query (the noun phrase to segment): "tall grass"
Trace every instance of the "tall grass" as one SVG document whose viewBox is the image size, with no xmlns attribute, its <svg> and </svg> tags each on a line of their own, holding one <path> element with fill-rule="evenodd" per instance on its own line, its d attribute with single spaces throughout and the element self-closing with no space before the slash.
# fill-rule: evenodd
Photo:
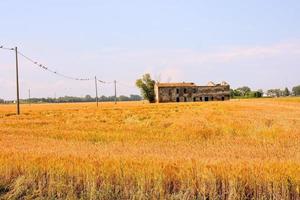
<svg viewBox="0 0 300 200">
<path fill-rule="evenodd" d="M 5 199 L 198 199 L 300 199 L 300 101 L 296 99 L 285 99 L 238 100 L 223 102 L 164 104 L 121 103 L 116 105 L 109 103 L 104 103 L 97 109 L 94 104 L 60 104 L 22 105 L 22 116 L 12 115 L 15 109 L 13 105 L 0 105 L 0 198 Z"/>
</svg>

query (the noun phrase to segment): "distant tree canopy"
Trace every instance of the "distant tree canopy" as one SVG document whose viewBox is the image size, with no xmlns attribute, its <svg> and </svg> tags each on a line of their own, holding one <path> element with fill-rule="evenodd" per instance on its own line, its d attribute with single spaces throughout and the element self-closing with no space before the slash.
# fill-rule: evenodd
<svg viewBox="0 0 300 200">
<path fill-rule="evenodd" d="M 235 89 L 239 92 L 241 92 L 239 93 L 243 96 L 247 96 L 251 91 L 250 87 L 246 86 L 245 86 Z"/>
<path fill-rule="evenodd" d="M 94 100 L 93 99 L 91 96 L 92 95 L 86 95 L 85 98 L 85 100 L 90 101 Z"/>
<path fill-rule="evenodd" d="M 151 79 L 150 74 L 146 74 L 140 79 L 136 80 L 136 84 L 138 88 L 140 88 L 143 98 L 151 102 L 155 102 L 155 94 L 154 89 L 155 81 Z M 91 95 L 87 95 L 83 97 L 66 96 L 57 98 L 30 98 L 31 103 L 58 103 L 79 102 L 92 102 L 96 101 L 95 97 L 91 97 Z M 248 86 L 244 86 L 236 89 L 231 89 L 230 94 L 231 98 L 258 98 L 262 97 L 264 93 L 262 89 L 259 89 L 253 92 Z M 284 90 L 278 89 L 271 89 L 267 90 L 266 95 L 270 97 L 292 96 L 290 95 L 300 96 L 300 85 L 296 85 L 298 86 L 293 87 L 291 93 L 287 86 Z M 138 101 L 142 100 L 142 96 L 131 94 L 130 96 L 126 96 L 122 95 L 116 98 L 119 101 Z M 114 96 L 101 96 L 97 99 L 101 102 L 107 102 L 116 100 Z M 7 103 L 14 103 L 14 100 L 4 100 L 0 98 L 0 104 Z M 28 103 L 29 101 L 28 99 L 21 99 L 20 102 L 23 103 Z"/>
<path fill-rule="evenodd" d="M 250 87 L 246 86 L 245 86 L 235 89 L 231 89 L 230 92 L 231 98 L 255 98 L 262 97 L 264 93 L 262 89 L 260 89 L 256 91 L 251 91 Z M 283 90 L 276 88 L 272 89 L 268 89 L 266 92 L 266 95 L 270 97 L 278 97 L 295 95 L 296 96 L 300 96 L 300 85 L 294 87 L 293 86 L 292 93 L 290 91 L 286 86 L 284 90 Z"/>
<path fill-rule="evenodd" d="M 285 96 L 283 95 L 284 93 L 285 92 L 279 89 L 270 89 L 268 90 L 267 91 L 267 95 L 272 97 L 276 97 Z"/>
<path fill-rule="evenodd" d="M 151 103 L 155 102 L 155 93 L 154 89 L 155 81 L 151 79 L 151 78 L 150 74 L 144 74 L 141 79 L 136 80 L 136 85 L 139 89 L 140 88 L 143 98 L 147 100 Z"/>
<path fill-rule="evenodd" d="M 233 98 L 258 98 L 263 96 L 263 91 L 260 89 L 256 91 L 251 91 L 250 87 L 246 86 L 242 86 L 244 87 L 240 87 L 236 89 L 231 89 L 230 94 L 232 99 Z"/>
<path fill-rule="evenodd" d="M 95 97 L 91 97 L 90 95 L 86 95 L 85 97 L 81 97 L 67 96 L 55 98 L 37 98 L 23 99 L 20 100 L 21 103 L 61 103 L 80 102 L 94 102 L 96 101 Z M 133 95 L 133 94 L 128 97 L 123 95 L 118 97 L 117 98 L 118 101 L 138 101 L 142 100 L 142 97 L 138 95 Z M 105 102 L 114 101 L 116 97 L 112 96 L 101 96 L 97 99 L 101 102 Z M 0 99 L 0 103 L 12 103 L 15 102 L 11 100 L 9 101 L 5 101 Z"/>
<path fill-rule="evenodd" d="M 285 95 L 283 96 L 289 96 L 290 94 L 290 92 L 288 88 L 286 87 L 284 90 L 283 94 Z"/>
<path fill-rule="evenodd" d="M 300 96 L 300 85 L 293 87 L 292 90 L 294 95 L 296 96 Z"/>
</svg>

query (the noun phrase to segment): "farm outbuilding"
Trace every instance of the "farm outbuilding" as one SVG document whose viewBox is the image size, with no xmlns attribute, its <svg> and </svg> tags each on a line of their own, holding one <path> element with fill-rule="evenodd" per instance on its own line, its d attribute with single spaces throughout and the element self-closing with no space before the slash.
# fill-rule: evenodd
<svg viewBox="0 0 300 200">
<path fill-rule="evenodd" d="M 222 101 L 230 99 L 230 85 L 224 81 L 219 84 L 215 84 L 211 82 L 204 86 L 199 86 L 195 84 L 190 82 L 188 83 L 184 82 L 180 83 L 156 83 L 155 86 L 156 102 L 160 103 L 167 102 L 185 102 L 208 101 Z"/>
</svg>

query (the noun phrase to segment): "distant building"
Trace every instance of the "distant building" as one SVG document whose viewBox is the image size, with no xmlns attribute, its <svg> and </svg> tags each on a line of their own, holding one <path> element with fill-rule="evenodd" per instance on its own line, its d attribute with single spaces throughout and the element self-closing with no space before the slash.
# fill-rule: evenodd
<svg viewBox="0 0 300 200">
<path fill-rule="evenodd" d="M 230 99 L 230 85 L 223 81 L 222 83 L 218 84 L 214 84 L 213 82 L 209 82 L 206 86 L 199 86 L 192 83 L 184 83 L 186 82 L 178 83 L 156 83 L 155 86 L 156 102 L 160 103 L 167 102 L 188 102 L 211 101 L 222 101 Z"/>
</svg>

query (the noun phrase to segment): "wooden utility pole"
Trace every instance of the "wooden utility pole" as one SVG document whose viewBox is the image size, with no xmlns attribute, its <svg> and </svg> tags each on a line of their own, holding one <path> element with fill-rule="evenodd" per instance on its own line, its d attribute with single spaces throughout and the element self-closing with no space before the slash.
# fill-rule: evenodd
<svg viewBox="0 0 300 200">
<path fill-rule="evenodd" d="M 16 82 L 17 98 L 17 103 L 16 101 L 17 105 L 17 115 L 21 114 L 20 113 L 20 107 L 19 92 L 19 83 L 18 68 L 18 52 L 17 47 L 16 46 L 14 50 L 15 50 L 16 66 Z"/>
<path fill-rule="evenodd" d="M 98 91 L 97 82 L 97 78 L 95 75 L 95 84 L 96 98 L 96 102 L 98 108 Z"/>
<path fill-rule="evenodd" d="M 116 80 L 114 80 L 114 84 L 115 96 L 115 105 L 117 102 L 117 97 L 116 84 Z"/>
<path fill-rule="evenodd" d="M 30 107 L 31 104 L 31 99 L 30 88 L 28 91 L 28 101 Z"/>
</svg>

